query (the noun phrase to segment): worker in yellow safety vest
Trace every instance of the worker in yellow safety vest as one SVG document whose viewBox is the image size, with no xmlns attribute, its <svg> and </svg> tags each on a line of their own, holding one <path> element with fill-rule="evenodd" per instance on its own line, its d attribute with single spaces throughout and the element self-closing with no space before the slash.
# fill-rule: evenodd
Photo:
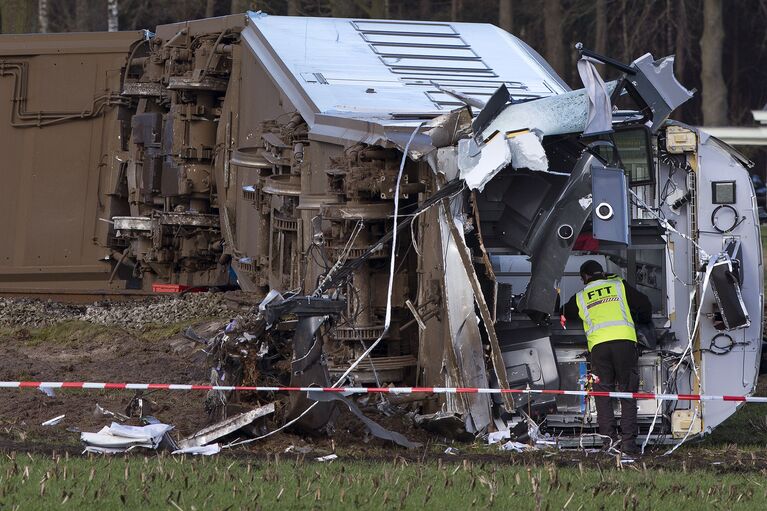
<svg viewBox="0 0 767 511">
<path fill-rule="evenodd" d="M 573 296 L 564 307 L 564 316 L 569 321 L 581 321 L 586 334 L 592 374 L 596 377 L 594 390 L 602 391 L 637 392 L 639 383 L 637 337 L 635 322 L 650 323 L 652 310 L 649 299 L 618 276 L 606 274 L 600 263 L 594 260 L 588 260 L 580 267 L 580 275 L 585 287 Z M 638 450 L 636 443 L 637 433 L 637 402 L 632 399 L 620 399 L 621 418 L 620 423 L 620 450 L 627 454 L 636 454 Z M 618 431 L 611 398 L 596 396 L 597 422 L 605 445 L 618 445 Z"/>
</svg>

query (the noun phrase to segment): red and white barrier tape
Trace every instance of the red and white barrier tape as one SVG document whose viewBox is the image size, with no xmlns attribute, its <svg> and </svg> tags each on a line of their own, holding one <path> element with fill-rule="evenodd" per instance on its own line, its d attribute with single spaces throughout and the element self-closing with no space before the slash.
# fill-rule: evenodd
<svg viewBox="0 0 767 511">
<path fill-rule="evenodd" d="M 572 390 L 534 389 L 454 388 L 446 387 L 296 387 L 240 386 L 179 384 L 87 382 L 45 382 L 23 381 L 0 381 L 0 388 L 100 389 L 125 390 L 234 391 L 267 392 L 328 392 L 354 394 L 371 394 L 376 393 L 399 394 L 528 394 L 561 395 L 589 397 L 605 397 L 625 399 L 672 401 L 725 401 L 767 403 L 767 397 L 747 396 L 681 394 L 659 394 L 639 392 L 615 392 Z"/>
</svg>

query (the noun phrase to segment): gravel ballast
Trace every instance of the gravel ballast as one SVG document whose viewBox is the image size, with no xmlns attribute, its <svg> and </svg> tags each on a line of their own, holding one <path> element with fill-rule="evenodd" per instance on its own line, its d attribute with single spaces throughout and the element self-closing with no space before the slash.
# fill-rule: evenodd
<svg viewBox="0 0 767 511">
<path fill-rule="evenodd" d="M 70 304 L 46 300 L 22 298 L 0 298 L 0 326 L 31 328 L 40 328 L 67 321 L 83 321 L 101 325 L 117 326 L 129 329 L 140 329 L 151 324 L 167 324 L 227 316 L 232 313 L 227 307 L 222 293 L 206 293 L 153 297 L 137 301 L 101 301 L 86 305 Z"/>
</svg>

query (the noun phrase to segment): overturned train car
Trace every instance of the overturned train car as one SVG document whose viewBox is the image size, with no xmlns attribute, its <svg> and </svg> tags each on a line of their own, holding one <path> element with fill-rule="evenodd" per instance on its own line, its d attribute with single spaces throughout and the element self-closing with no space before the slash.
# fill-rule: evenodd
<svg viewBox="0 0 767 511">
<path fill-rule="evenodd" d="M 673 59 L 653 60 L 648 54 L 619 68 L 620 79 L 603 86 L 597 78 L 588 90 L 571 91 L 533 49 L 494 26 L 477 24 L 280 17 L 253 13 L 156 27 L 156 32 L 11 36 L 0 37 L 0 111 L 4 198 L 0 206 L 0 290 L 4 292 L 62 291 L 147 292 L 158 282 L 210 287 L 237 283 L 244 291 L 280 297 L 262 308 L 267 321 L 292 335 L 293 383 L 328 385 L 346 376 L 355 384 L 564 389 L 584 389 L 588 367 L 582 325 L 560 324 L 559 307 L 579 289 L 578 267 L 593 258 L 646 294 L 653 305 L 653 323 L 641 328 L 640 391 L 739 395 L 754 392 L 762 341 L 762 257 L 754 194 L 744 157 L 705 133 L 666 119 L 673 109 L 692 95 L 673 78 Z M 461 394 L 423 400 L 422 414 L 454 415 L 473 434 L 528 415 L 562 438 L 596 430 L 594 403 L 577 396 L 494 397 L 484 394 Z M 640 430 L 657 442 L 711 431 L 735 411 L 736 403 L 638 400 Z M 306 427 L 320 428 L 333 417 L 324 404 L 303 420 Z M 293 412 L 297 417 L 309 404 L 297 398 Z M 592 135 L 606 108 L 608 125 Z"/>
</svg>

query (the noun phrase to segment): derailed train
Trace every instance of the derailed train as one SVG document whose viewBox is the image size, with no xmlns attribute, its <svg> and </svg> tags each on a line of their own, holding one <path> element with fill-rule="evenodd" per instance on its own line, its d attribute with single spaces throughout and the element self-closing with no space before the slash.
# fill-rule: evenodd
<svg viewBox="0 0 767 511">
<path fill-rule="evenodd" d="M 489 24 L 278 17 L 252 13 L 156 27 L 156 32 L 0 36 L 0 106 L 3 194 L 0 210 L 0 292 L 149 292 L 157 282 L 216 287 L 236 282 L 243 290 L 274 299 L 263 304 L 262 315 L 291 341 L 294 382 L 327 386 L 346 374 L 355 384 L 580 389 L 587 385 L 586 343 L 581 325 L 559 324 L 559 306 L 579 289 L 578 267 L 585 259 L 596 259 L 650 297 L 654 323 L 641 328 L 641 391 L 742 395 L 754 392 L 762 344 L 762 256 L 755 198 L 744 157 L 704 132 L 666 119 L 672 110 L 692 95 L 673 78 L 673 60 L 641 57 L 629 65 L 612 62 L 622 77 L 605 85 L 584 65 L 588 88 L 572 92 L 539 55 L 520 40 Z M 596 430 L 593 403 L 578 396 L 494 397 L 485 394 L 461 394 L 423 400 L 423 416 L 456 418 L 470 434 L 529 415 L 562 438 Z M 711 431 L 735 411 L 736 403 L 638 400 L 640 431 L 658 442 Z M 308 427 L 322 427 L 332 416 L 325 403 L 303 420 Z M 299 415 L 308 405 L 298 398 L 292 414 Z M 594 128 L 607 115 L 608 128 L 594 134 Z"/>
</svg>

